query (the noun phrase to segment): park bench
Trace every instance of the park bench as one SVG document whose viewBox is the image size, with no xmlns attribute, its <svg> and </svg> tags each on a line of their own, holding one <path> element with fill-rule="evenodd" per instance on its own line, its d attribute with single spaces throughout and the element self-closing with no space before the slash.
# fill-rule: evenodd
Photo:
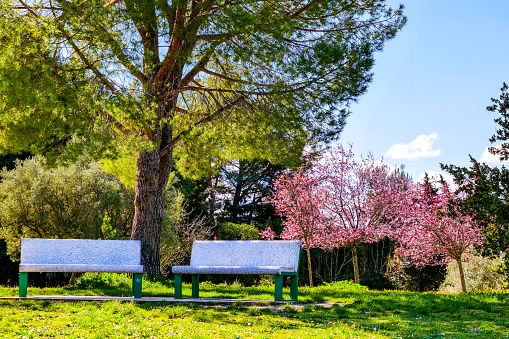
<svg viewBox="0 0 509 339">
<path fill-rule="evenodd" d="M 275 275 L 275 290 L 274 297 L 275 301 L 283 301 L 282 289 L 284 276 L 290 276 L 290 296 L 291 300 L 297 301 L 298 295 L 298 270 L 301 242 L 297 241 L 194 241 L 192 249 L 190 266 L 172 266 L 172 271 L 175 275 L 175 299 L 182 299 L 182 274 L 192 274 L 192 298 L 199 298 L 199 274 L 203 274 L 262 275 Z"/>
<path fill-rule="evenodd" d="M 126 240 L 92 240 L 70 239 L 45 239 L 23 238 L 21 242 L 21 258 L 19 268 L 19 297 L 27 297 L 28 272 L 75 272 L 79 273 L 88 272 L 133 273 L 132 294 L 133 298 L 141 298 L 143 267 L 140 263 L 141 257 L 141 242 Z"/>
</svg>

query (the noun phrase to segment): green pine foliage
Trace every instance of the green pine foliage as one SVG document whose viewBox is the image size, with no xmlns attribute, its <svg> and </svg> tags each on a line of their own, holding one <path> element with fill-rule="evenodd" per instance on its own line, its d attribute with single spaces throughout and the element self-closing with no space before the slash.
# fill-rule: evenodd
<svg viewBox="0 0 509 339">
<path fill-rule="evenodd" d="M 296 164 L 306 142 L 336 140 L 349 113 L 348 106 L 366 91 L 371 79 L 375 53 L 404 26 L 403 6 L 393 11 L 383 0 L 371 0 L 359 3 L 344 0 L 302 3 L 273 2 L 251 0 L 224 6 L 209 1 L 197 6 L 191 1 L 146 1 L 106 4 L 103 0 L 75 1 L 36 4 L 13 0 L 1 0 L 0 14 L 0 153 L 30 151 L 34 154 L 44 153 L 73 161 L 85 152 L 97 158 L 115 160 L 129 158 L 129 154 L 168 146 L 174 153 L 179 171 L 191 177 L 198 177 L 218 169 L 221 162 L 237 159 L 265 159 L 275 163 Z M 112 163 L 103 166 L 111 172 L 119 169 Z M 132 179 L 126 167 L 121 172 Z M 176 16 L 180 28 L 175 28 Z"/>
</svg>

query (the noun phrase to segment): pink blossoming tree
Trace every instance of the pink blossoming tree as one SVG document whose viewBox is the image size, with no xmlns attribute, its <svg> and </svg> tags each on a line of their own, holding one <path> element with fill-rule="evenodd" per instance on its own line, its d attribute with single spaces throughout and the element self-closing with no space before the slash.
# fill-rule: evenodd
<svg viewBox="0 0 509 339">
<path fill-rule="evenodd" d="M 347 151 L 341 146 L 330 149 L 324 158 L 316 162 L 313 168 L 322 186 L 320 204 L 320 208 L 329 227 L 329 233 L 322 246 L 330 248 L 337 247 L 347 247 L 351 249 L 354 271 L 354 281 L 359 284 L 360 278 L 357 251 L 358 244 L 376 242 L 390 233 L 387 224 L 394 219 L 389 217 L 397 213 L 398 203 L 407 184 L 407 179 L 402 175 L 393 171 L 386 165 L 380 162 L 375 162 L 372 156 L 362 157 L 356 161 L 351 144 Z"/>
<path fill-rule="evenodd" d="M 310 248 L 317 247 L 322 247 L 325 236 L 326 230 L 319 204 L 320 194 L 319 195 L 320 187 L 319 182 L 309 172 L 302 171 L 298 172 L 287 172 L 274 182 L 274 186 L 275 193 L 270 202 L 275 206 L 278 214 L 284 217 L 284 228 L 280 236 L 284 240 L 294 240 L 298 239 L 302 241 L 307 253 L 310 286 L 313 287 Z M 259 233 L 261 236 L 268 239 L 273 239 L 275 235 L 272 229 L 268 228 Z"/>
<path fill-rule="evenodd" d="M 357 246 L 361 243 L 374 242 L 387 235 L 389 229 L 386 224 L 392 219 L 387 216 L 393 215 L 407 181 L 404 176 L 391 172 L 388 166 L 375 162 L 371 156 L 363 157 L 359 162 L 354 159 L 352 147 L 346 152 L 341 145 L 328 150 L 321 159 L 314 161 L 312 167 L 306 171 L 286 174 L 274 183 L 275 195 L 271 201 L 280 215 L 285 217 L 282 239 L 302 239 L 306 248 L 311 282 L 311 273 L 310 248 L 317 247 L 327 250 L 338 247 L 350 247 L 352 252 L 355 282 L 360 283 L 357 253 Z M 265 238 L 273 238 L 274 234 L 269 228 L 261 233 Z"/>
<path fill-rule="evenodd" d="M 463 292 L 467 292 L 462 262 L 469 251 L 476 245 L 480 245 L 483 240 L 482 229 L 474 221 L 472 217 L 461 212 L 458 203 L 462 199 L 454 193 L 446 182 L 441 180 L 436 191 L 433 187 L 435 181 L 430 179 L 422 183 L 416 183 L 408 190 L 406 199 L 401 209 L 403 217 L 401 225 L 394 234 L 394 238 L 399 242 L 400 246 L 397 250 L 409 263 L 418 266 L 443 263 L 453 259 L 458 265 L 461 283 Z"/>
</svg>

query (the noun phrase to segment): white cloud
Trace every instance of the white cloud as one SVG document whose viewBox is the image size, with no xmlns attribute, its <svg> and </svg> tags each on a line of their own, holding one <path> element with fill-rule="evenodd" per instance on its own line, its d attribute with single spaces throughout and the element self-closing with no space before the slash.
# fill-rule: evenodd
<svg viewBox="0 0 509 339">
<path fill-rule="evenodd" d="M 394 144 L 384 156 L 394 159 L 414 160 L 420 158 L 438 157 L 441 153 L 441 150 L 433 150 L 433 142 L 439 139 L 438 133 L 433 133 L 429 135 L 422 134 L 408 144 Z"/>
<path fill-rule="evenodd" d="M 491 154 L 488 149 L 490 147 L 486 147 L 480 159 L 480 162 L 483 163 L 503 164 L 507 164 L 509 162 L 507 161 L 500 161 L 498 156 L 496 155 Z M 500 146 L 495 146 L 498 147 Z"/>
<path fill-rule="evenodd" d="M 424 181 L 425 173 L 427 173 L 429 178 L 434 178 L 437 180 L 441 179 L 439 178 L 441 174 L 443 178 L 449 185 L 453 190 L 456 189 L 456 185 L 454 183 L 453 177 L 450 175 L 446 173 L 442 172 L 438 172 L 431 170 L 425 172 L 420 174 L 417 181 L 423 183 Z"/>
</svg>

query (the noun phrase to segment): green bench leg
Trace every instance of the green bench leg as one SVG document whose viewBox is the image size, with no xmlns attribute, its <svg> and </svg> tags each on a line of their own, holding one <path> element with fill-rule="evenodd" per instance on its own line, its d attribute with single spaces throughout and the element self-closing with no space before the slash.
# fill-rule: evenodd
<svg viewBox="0 0 509 339">
<path fill-rule="evenodd" d="M 297 301 L 298 299 L 298 276 L 296 275 L 291 275 L 290 278 L 290 296 L 291 300 Z"/>
<path fill-rule="evenodd" d="M 132 292 L 132 296 L 135 298 L 141 298 L 142 296 L 142 280 L 143 274 L 139 273 L 135 273 L 134 275 L 133 273 Z"/>
<path fill-rule="evenodd" d="M 177 299 L 182 299 L 182 275 L 180 274 L 175 274 L 174 283 L 175 290 L 174 294 L 174 298 Z"/>
<path fill-rule="evenodd" d="M 197 274 L 193 275 L 192 276 L 192 298 L 199 298 L 199 275 Z"/>
<path fill-rule="evenodd" d="M 274 300 L 277 301 L 282 301 L 283 299 L 283 275 L 276 275 L 275 278 L 275 289 Z"/>
<path fill-rule="evenodd" d="M 27 295 L 28 274 L 28 272 L 19 272 L 19 297 L 26 297 Z"/>
</svg>

